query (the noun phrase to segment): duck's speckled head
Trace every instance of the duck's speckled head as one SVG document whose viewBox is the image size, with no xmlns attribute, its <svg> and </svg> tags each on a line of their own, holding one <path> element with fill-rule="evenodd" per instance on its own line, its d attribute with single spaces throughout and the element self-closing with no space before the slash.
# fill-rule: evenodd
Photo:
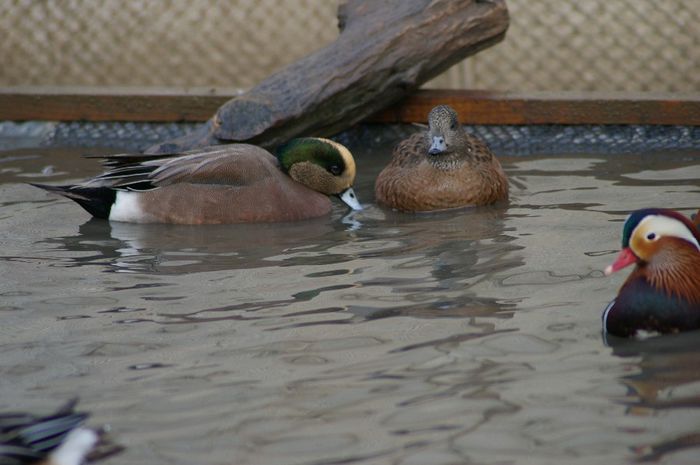
<svg viewBox="0 0 700 465">
<path fill-rule="evenodd" d="M 350 151 L 343 145 L 327 139 L 319 138 L 297 138 L 279 147 L 277 151 L 277 156 L 281 169 L 296 181 L 312 189 L 327 195 L 335 195 L 341 198 L 347 205 L 356 210 L 362 209 L 352 189 L 356 174 L 356 167 L 354 159 Z"/>
<path fill-rule="evenodd" d="M 429 129 L 427 133 L 429 149 L 428 154 L 432 156 L 455 153 L 460 151 L 467 143 L 466 134 L 459 121 L 456 111 L 449 106 L 445 105 L 440 105 L 433 108 L 430 112 L 428 116 Z"/>
</svg>

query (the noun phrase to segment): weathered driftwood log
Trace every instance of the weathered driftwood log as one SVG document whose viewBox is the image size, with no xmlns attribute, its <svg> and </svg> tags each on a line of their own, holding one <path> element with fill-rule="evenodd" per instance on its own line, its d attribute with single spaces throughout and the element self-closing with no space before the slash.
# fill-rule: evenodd
<svg viewBox="0 0 700 465">
<path fill-rule="evenodd" d="M 348 127 L 398 100 L 462 59 L 502 40 L 508 25 L 508 14 L 505 0 L 347 0 L 340 5 L 338 14 L 340 33 L 336 41 L 263 80 L 259 85 L 224 104 L 202 128 L 187 136 L 152 147 L 149 152 L 166 152 L 234 141 L 244 141 L 270 147 L 299 135 L 331 135 Z"/>
</svg>

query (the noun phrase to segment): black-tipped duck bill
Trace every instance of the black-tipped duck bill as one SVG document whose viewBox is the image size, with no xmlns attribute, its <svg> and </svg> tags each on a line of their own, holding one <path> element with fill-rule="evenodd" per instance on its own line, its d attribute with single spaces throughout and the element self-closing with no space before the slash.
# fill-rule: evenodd
<svg viewBox="0 0 700 465">
<path fill-rule="evenodd" d="M 339 198 L 352 209 L 358 211 L 363 209 L 362 205 L 360 204 L 354 191 L 351 187 L 337 195 Z"/>
<path fill-rule="evenodd" d="M 430 150 L 428 152 L 429 155 L 439 155 L 443 153 L 445 151 L 437 148 L 430 148 Z"/>
</svg>

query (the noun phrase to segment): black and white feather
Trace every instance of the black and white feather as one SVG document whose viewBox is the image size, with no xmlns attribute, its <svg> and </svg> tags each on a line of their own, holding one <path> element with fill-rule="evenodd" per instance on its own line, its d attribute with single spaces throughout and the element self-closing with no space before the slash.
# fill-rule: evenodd
<svg viewBox="0 0 700 465">
<path fill-rule="evenodd" d="M 82 426 L 89 415 L 83 412 L 75 412 L 76 399 L 69 402 L 52 414 L 45 416 L 40 416 L 23 412 L 0 413 L 0 465 L 25 465 L 37 463 L 48 463 L 56 465 L 79 465 L 85 461 L 87 456 L 95 451 L 98 446 L 101 450 L 93 458 L 103 458 L 118 452 L 123 448 L 103 440 L 105 433 Z"/>
<path fill-rule="evenodd" d="M 89 157 L 87 158 L 102 158 L 106 171 L 78 187 L 99 188 L 107 187 L 113 189 L 140 192 L 152 190 L 178 182 L 185 178 L 190 182 L 214 183 L 218 181 L 225 183 L 240 181 L 242 175 L 229 167 L 229 163 L 243 157 L 254 160 L 247 152 L 251 150 L 259 151 L 259 148 L 243 144 L 207 147 L 188 151 L 178 154 L 123 154 Z M 221 173 L 221 179 L 211 173 Z"/>
</svg>

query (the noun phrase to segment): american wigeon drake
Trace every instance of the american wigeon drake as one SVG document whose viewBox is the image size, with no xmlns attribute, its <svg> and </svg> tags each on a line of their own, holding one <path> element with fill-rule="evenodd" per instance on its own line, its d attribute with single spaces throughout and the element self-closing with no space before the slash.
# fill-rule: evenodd
<svg viewBox="0 0 700 465">
<path fill-rule="evenodd" d="M 616 298 L 608 305 L 603 314 L 604 332 L 619 336 L 633 336 L 639 331 L 670 333 L 700 329 L 700 232 L 691 221 L 679 213 L 671 210 L 650 208 L 633 212 L 625 221 L 622 238 L 622 249 L 617 258 L 605 271 L 606 276 L 635 263 L 635 268 L 623 284 Z"/>
<path fill-rule="evenodd" d="M 430 211 L 491 204 L 508 198 L 508 182 L 500 164 L 485 143 L 473 135 L 467 133 L 460 124 L 456 112 L 448 105 L 441 105 L 432 109 L 428 116 L 429 126 L 428 131 L 414 134 L 397 145 L 393 152 L 392 160 L 381 172 L 375 182 L 375 195 L 378 202 L 401 211 L 411 212 Z"/>
<path fill-rule="evenodd" d="M 352 188 L 356 172 L 353 156 L 346 147 L 333 141 L 319 138 L 297 138 L 280 147 L 276 157 L 264 149 L 249 144 L 234 144 L 209 147 L 176 154 L 122 154 L 103 157 L 108 171 L 81 184 L 62 186 L 34 185 L 74 200 L 94 216 L 115 221 L 145 223 L 214 224 L 294 221 L 327 215 L 333 207 L 328 195 L 337 195 L 352 209 L 362 209 Z"/>
<path fill-rule="evenodd" d="M 0 464 L 22 464 L 81 465 L 89 454 L 91 459 L 105 458 L 121 451 L 122 447 L 112 443 L 105 437 L 103 431 L 95 430 L 82 426 L 89 414 L 73 411 L 77 400 L 72 400 L 51 415 L 41 416 L 23 412 L 10 412 L 0 414 Z"/>
</svg>

